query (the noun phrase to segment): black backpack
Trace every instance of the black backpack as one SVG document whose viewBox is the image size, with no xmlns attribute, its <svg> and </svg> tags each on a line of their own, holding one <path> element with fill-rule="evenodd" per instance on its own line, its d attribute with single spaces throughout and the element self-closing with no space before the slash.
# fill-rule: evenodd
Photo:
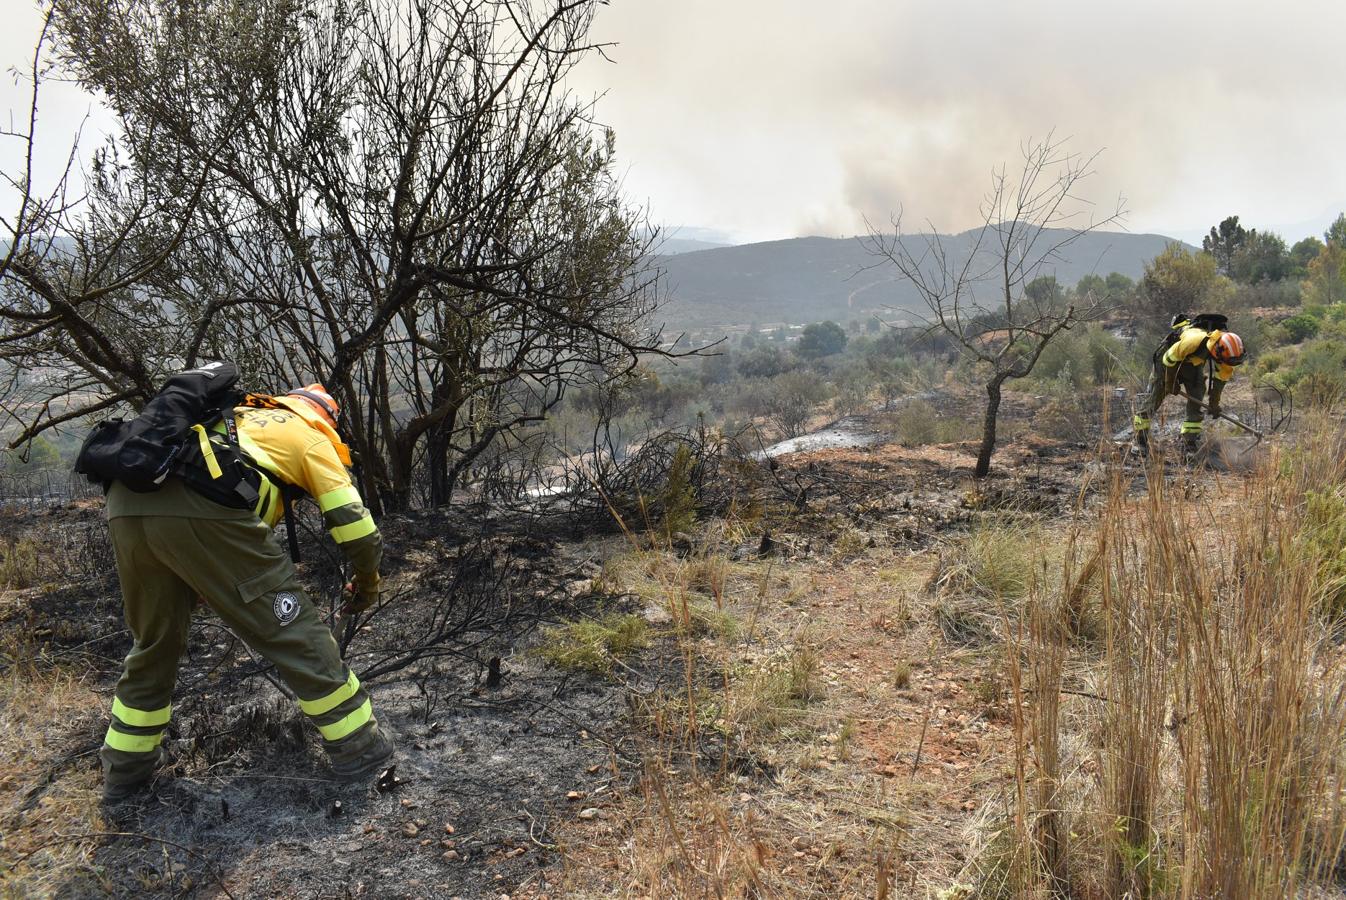
<svg viewBox="0 0 1346 900">
<path fill-rule="evenodd" d="M 1188 327 L 1196 327 L 1208 332 L 1216 330 L 1224 331 L 1228 329 L 1228 319 L 1226 315 L 1217 313 L 1204 313 L 1191 317 L 1184 313 L 1179 313 L 1173 317 L 1170 326 L 1170 331 L 1153 355 L 1155 359 L 1162 357 L 1164 353 L 1180 339 L 1183 330 Z"/>
<path fill-rule="evenodd" d="M 212 363 L 171 376 L 134 420 L 111 419 L 97 424 L 85 440 L 75 461 L 75 471 L 106 487 L 116 480 L 135 492 L 157 491 L 171 474 L 182 478 L 192 489 L 227 508 L 252 509 L 258 504 L 261 473 L 246 462 L 238 446 L 232 409 L 244 398 L 236 386 L 240 375 L 236 366 L 228 361 Z"/>
</svg>

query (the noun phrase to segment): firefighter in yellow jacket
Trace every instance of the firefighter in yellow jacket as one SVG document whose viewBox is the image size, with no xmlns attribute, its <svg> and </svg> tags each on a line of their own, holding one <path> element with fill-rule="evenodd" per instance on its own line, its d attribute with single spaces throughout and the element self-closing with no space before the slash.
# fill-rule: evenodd
<svg viewBox="0 0 1346 900">
<path fill-rule="evenodd" d="M 229 509 L 202 496 L 171 475 L 157 492 L 137 493 L 114 481 L 107 494 L 107 510 L 127 619 L 134 641 L 114 696 L 111 721 L 101 753 L 105 777 L 104 798 L 112 804 L 135 796 L 147 785 L 160 758 L 180 656 L 185 649 L 192 610 L 200 596 L 237 636 L 274 665 L 319 733 L 337 777 L 353 781 L 373 774 L 390 759 L 394 747 L 374 718 L 370 700 L 355 674 L 343 662 L 336 642 L 298 583 L 294 566 L 272 530 L 284 512 L 279 483 L 298 487 L 315 499 L 333 538 L 354 567 L 352 608 L 364 609 L 378 599 L 382 539 L 347 471 L 351 456 L 335 430 L 338 406 L 321 385 L 311 385 L 275 399 L 275 409 L 240 407 L 234 410 L 239 446 L 264 474 L 256 510 Z"/>
<path fill-rule="evenodd" d="M 1204 409 L 1209 381 L 1208 407 L 1212 415 L 1219 416 L 1222 390 L 1244 358 L 1244 344 L 1239 335 L 1215 326 L 1225 324 L 1224 316 L 1202 315 L 1189 321 L 1186 316 L 1175 317 L 1169 337 L 1154 355 L 1153 371 L 1148 390 L 1133 420 L 1136 445 L 1142 450 L 1148 450 L 1151 421 L 1164 399 L 1170 395 L 1187 394 L 1185 417 L 1181 427 L 1184 452 L 1190 456 L 1198 449 L 1203 431 Z M 1203 370 L 1210 367 L 1209 377 Z"/>
</svg>

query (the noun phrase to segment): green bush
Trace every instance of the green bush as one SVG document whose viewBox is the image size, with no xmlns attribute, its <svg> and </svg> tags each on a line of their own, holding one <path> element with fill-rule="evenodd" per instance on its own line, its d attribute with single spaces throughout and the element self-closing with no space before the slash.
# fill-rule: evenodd
<svg viewBox="0 0 1346 900">
<path fill-rule="evenodd" d="M 658 498 L 658 506 L 662 512 L 662 526 L 668 534 L 690 531 L 696 520 L 696 500 L 692 480 L 694 461 L 689 447 L 681 443 L 674 452 L 666 483 Z"/>
<path fill-rule="evenodd" d="M 1294 343 L 1299 343 L 1307 339 L 1317 336 L 1320 329 L 1320 323 L 1316 317 L 1302 313 L 1284 320 L 1281 325 L 1285 330 L 1290 341 Z"/>
<path fill-rule="evenodd" d="M 648 645 L 648 625 L 641 616 L 612 613 L 600 619 L 586 619 L 564 622 L 546 629 L 535 653 L 561 668 L 579 669 L 600 674 L 610 673 L 616 661 Z"/>
<path fill-rule="evenodd" d="M 1296 402 L 1309 406 L 1331 407 L 1346 395 L 1346 341 L 1331 338 L 1327 339 L 1316 339 L 1306 344 L 1293 369 L 1285 378 L 1285 383 L 1292 388 Z"/>
<path fill-rule="evenodd" d="M 938 413 L 932 404 L 922 400 L 912 400 L 901 407 L 892 417 L 892 424 L 898 440 L 904 447 L 917 447 L 936 442 L 939 433 Z"/>
<path fill-rule="evenodd" d="M 1125 370 L 1118 361 L 1132 362 L 1127 357 L 1132 355 L 1120 341 L 1096 323 L 1084 329 L 1060 333 L 1048 344 L 1034 369 L 1034 381 L 1043 386 L 1052 381 L 1063 381 L 1075 390 L 1116 382 L 1124 377 Z"/>
<path fill-rule="evenodd" d="M 1259 358 L 1258 363 L 1262 372 L 1269 373 L 1275 372 L 1282 368 L 1288 360 L 1287 355 L 1283 352 L 1277 351 L 1273 351 L 1264 354 Z"/>
<path fill-rule="evenodd" d="M 1335 491 L 1306 492 L 1306 512 L 1302 548 L 1318 563 L 1320 612 L 1330 621 L 1341 621 L 1346 614 L 1346 501 Z"/>
</svg>

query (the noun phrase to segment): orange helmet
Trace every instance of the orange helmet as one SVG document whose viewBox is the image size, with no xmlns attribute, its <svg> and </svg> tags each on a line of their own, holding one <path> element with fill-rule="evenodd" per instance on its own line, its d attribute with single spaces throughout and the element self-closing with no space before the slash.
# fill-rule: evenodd
<svg viewBox="0 0 1346 900">
<path fill-rule="evenodd" d="M 1243 361 L 1245 349 L 1242 339 L 1236 334 L 1232 332 L 1225 332 L 1211 345 L 1210 350 L 1211 354 L 1217 361 L 1227 365 L 1235 366 L 1240 365 Z"/>
<path fill-rule="evenodd" d="M 321 383 L 314 383 L 301 388 L 296 388 L 288 391 L 286 396 L 297 397 L 312 405 L 335 429 L 339 412 L 339 406 L 335 400 Z"/>
</svg>

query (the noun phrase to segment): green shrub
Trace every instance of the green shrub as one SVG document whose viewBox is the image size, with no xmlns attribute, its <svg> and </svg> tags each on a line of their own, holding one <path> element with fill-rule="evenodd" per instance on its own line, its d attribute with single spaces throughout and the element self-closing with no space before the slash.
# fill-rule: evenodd
<svg viewBox="0 0 1346 900">
<path fill-rule="evenodd" d="M 1287 356 L 1284 352 L 1278 351 L 1272 351 L 1262 355 L 1258 360 L 1258 364 L 1262 372 L 1267 373 L 1275 372 L 1285 365 L 1288 360 Z"/>
<path fill-rule="evenodd" d="M 1122 342 L 1099 325 L 1095 324 L 1081 330 L 1064 332 L 1054 337 L 1044 350 L 1033 372 L 1033 380 L 1046 390 L 1052 381 L 1063 382 L 1071 389 L 1076 391 L 1098 385 L 1114 383 L 1123 379 L 1125 371 L 1119 360 L 1132 364 L 1128 357 L 1133 355 Z M 1132 368 L 1144 369 L 1142 361 Z"/>
<path fill-rule="evenodd" d="M 693 458 L 689 447 L 681 443 L 674 452 L 666 483 L 658 498 L 658 506 L 662 512 L 662 525 L 668 534 L 690 531 L 696 520 L 696 500 L 692 482 Z"/>
<path fill-rule="evenodd" d="M 648 625 L 641 616 L 613 613 L 598 619 L 584 619 L 564 622 L 546 629 L 535 652 L 544 659 L 562 668 L 580 669 L 601 674 L 610 674 L 616 661 L 648 645 Z"/>
<path fill-rule="evenodd" d="M 912 400 L 901 407 L 891 418 L 896 437 L 901 445 L 907 447 L 918 447 L 935 442 L 938 437 L 938 413 L 932 404 L 922 400 Z"/>
<path fill-rule="evenodd" d="M 1285 320 L 1280 324 L 1285 330 L 1290 341 L 1296 343 L 1315 337 L 1319 333 L 1320 323 L 1318 319 L 1310 315 L 1301 313 Z"/>
<path fill-rule="evenodd" d="M 980 438 L 981 418 L 969 419 L 953 416 L 942 416 L 933 405 L 923 400 L 911 400 L 887 417 L 888 429 L 902 446 L 912 448 L 934 444 L 951 443 Z"/>
<path fill-rule="evenodd" d="M 1346 395 L 1346 341 L 1330 339 L 1316 339 L 1307 343 L 1294 368 L 1287 376 L 1286 383 L 1293 388 L 1296 402 L 1309 406 L 1330 407 Z"/>
<path fill-rule="evenodd" d="M 1320 492 L 1307 492 L 1305 496 L 1306 506 L 1302 549 L 1317 561 L 1320 610 L 1329 621 L 1341 621 L 1346 614 L 1346 500 L 1337 492 L 1329 490 Z"/>
</svg>

